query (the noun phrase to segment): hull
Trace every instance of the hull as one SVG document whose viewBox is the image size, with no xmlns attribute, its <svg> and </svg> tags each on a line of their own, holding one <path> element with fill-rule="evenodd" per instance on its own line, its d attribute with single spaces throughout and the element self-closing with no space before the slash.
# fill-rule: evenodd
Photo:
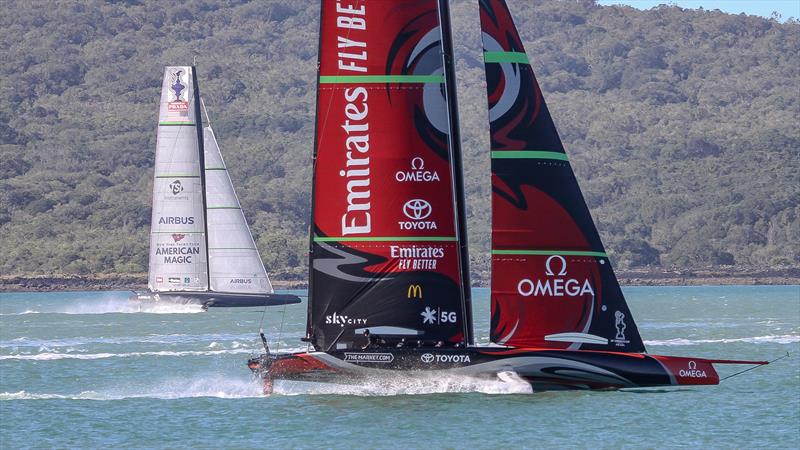
<svg viewBox="0 0 800 450">
<path fill-rule="evenodd" d="M 301 299 L 298 296 L 290 294 L 244 294 L 209 292 L 162 292 L 158 293 L 146 292 L 136 292 L 131 297 L 132 300 L 147 302 L 165 302 L 183 304 L 197 304 L 201 305 L 205 308 L 214 307 L 246 307 L 273 306 L 300 303 Z"/>
<path fill-rule="evenodd" d="M 651 355 L 639 353 L 623 353 L 595 351 L 481 347 L 464 348 L 400 348 L 323 352 L 311 352 L 272 356 L 265 355 L 250 360 L 248 367 L 264 380 L 265 393 L 270 393 L 273 381 L 282 380 L 331 383 L 356 384 L 366 379 L 375 378 L 390 379 L 399 375 L 449 375 L 466 376 L 481 379 L 501 379 L 503 373 L 512 372 L 531 385 L 533 391 L 560 390 L 598 390 L 687 385 L 717 385 L 719 378 L 713 363 L 746 364 L 759 364 L 763 362 L 717 360 Z"/>
</svg>

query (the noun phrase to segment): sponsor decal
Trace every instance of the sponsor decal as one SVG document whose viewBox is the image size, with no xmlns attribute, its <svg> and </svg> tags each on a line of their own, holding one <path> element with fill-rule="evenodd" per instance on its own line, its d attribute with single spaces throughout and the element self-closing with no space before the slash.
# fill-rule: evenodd
<svg viewBox="0 0 800 450">
<path fill-rule="evenodd" d="M 181 264 L 192 264 L 192 255 L 199 255 L 200 251 L 200 246 L 170 246 L 168 247 L 158 247 L 156 250 L 156 255 L 164 255 L 164 264 L 172 264 L 176 263 Z"/>
<path fill-rule="evenodd" d="M 470 355 L 452 354 L 436 354 L 426 353 L 420 356 L 420 360 L 424 363 L 428 364 L 433 362 L 442 363 L 467 363 L 471 362 Z"/>
<path fill-rule="evenodd" d="M 687 369 L 681 369 L 678 374 L 682 377 L 695 378 L 707 378 L 705 370 L 697 369 L 697 363 L 693 360 L 688 362 Z"/>
<path fill-rule="evenodd" d="M 163 277 L 159 276 L 157 277 L 156 278 L 156 283 L 163 283 Z"/>
<path fill-rule="evenodd" d="M 189 277 L 184 277 L 184 283 L 191 283 L 191 278 Z"/>
<path fill-rule="evenodd" d="M 174 180 L 173 182 L 169 184 L 169 187 L 174 197 L 181 193 L 184 189 L 182 185 L 180 180 Z"/>
<path fill-rule="evenodd" d="M 337 324 L 343 327 L 346 325 L 367 325 L 367 319 L 361 318 L 356 318 L 345 315 L 339 314 L 335 312 L 333 314 L 325 316 L 325 324 Z"/>
<path fill-rule="evenodd" d="M 408 245 L 390 245 L 390 257 L 398 259 L 398 270 L 436 270 L 439 259 L 445 258 L 445 251 L 443 247 Z"/>
<path fill-rule="evenodd" d="M 403 206 L 403 213 L 407 218 L 412 220 L 406 221 L 399 221 L 398 224 L 401 230 L 437 230 L 437 225 L 435 221 L 424 221 L 432 214 L 432 207 L 429 202 L 423 199 L 413 199 L 406 202 Z"/>
<path fill-rule="evenodd" d="M 178 277 L 169 277 L 168 280 L 169 284 L 170 283 L 176 284 L 181 282 L 181 279 Z"/>
<path fill-rule="evenodd" d="M 163 216 L 159 218 L 159 225 L 194 225 L 194 217 L 190 216 L 171 216 L 163 217 Z"/>
<path fill-rule="evenodd" d="M 429 182 L 440 181 L 439 174 L 435 171 L 431 171 L 425 170 L 425 162 L 423 158 L 419 157 L 415 157 L 411 159 L 410 170 L 404 171 L 397 171 L 395 174 L 395 179 L 399 182 Z"/>
<path fill-rule="evenodd" d="M 344 109 L 346 119 L 342 125 L 347 135 L 343 151 L 346 156 L 346 169 L 340 170 L 339 175 L 346 180 L 347 198 L 346 213 L 341 216 L 342 235 L 365 234 L 371 232 L 371 206 L 369 144 L 369 125 L 367 121 L 368 109 L 367 101 L 369 92 L 363 86 L 344 90 L 344 95 L 347 102 Z"/>
<path fill-rule="evenodd" d="M 170 76 L 170 84 L 168 92 L 169 94 L 168 111 L 173 112 L 188 112 L 189 107 L 187 99 L 188 95 L 188 92 L 182 79 L 184 76 L 184 72 L 181 68 L 172 72 Z"/>
<path fill-rule="evenodd" d="M 174 242 L 176 242 L 176 243 L 184 239 L 185 238 L 185 234 L 172 234 L 171 236 Z"/>
<path fill-rule="evenodd" d="M 423 324 L 436 324 L 457 323 L 457 314 L 453 311 L 445 311 L 438 308 L 433 308 L 426 306 L 424 311 L 420 313 L 422 317 Z"/>
<path fill-rule="evenodd" d="M 345 353 L 344 356 L 345 356 L 344 361 L 350 362 L 363 363 L 388 363 L 393 362 L 394 358 L 393 354 L 389 353 Z"/>
<path fill-rule="evenodd" d="M 627 326 L 624 320 L 626 315 L 620 311 L 615 311 L 615 323 L 616 333 L 615 338 L 610 340 L 610 342 L 614 342 L 618 347 L 623 347 L 629 343 L 625 336 L 625 330 Z"/>
<path fill-rule="evenodd" d="M 411 284 L 408 286 L 407 293 L 407 298 L 412 299 L 410 298 L 415 298 L 422 299 L 423 297 L 423 293 L 422 286 L 418 284 Z"/>
<path fill-rule="evenodd" d="M 517 286 L 517 290 L 520 295 L 524 297 L 534 296 L 567 297 L 581 297 L 587 294 L 594 296 L 595 294 L 592 286 L 588 279 L 580 280 L 567 277 L 567 263 L 564 257 L 557 255 L 552 255 L 545 261 L 545 273 L 548 278 L 534 280 L 526 278 L 521 280 Z"/>
<path fill-rule="evenodd" d="M 229 281 L 230 284 L 252 284 L 252 279 L 242 278 L 234 278 Z"/>
</svg>

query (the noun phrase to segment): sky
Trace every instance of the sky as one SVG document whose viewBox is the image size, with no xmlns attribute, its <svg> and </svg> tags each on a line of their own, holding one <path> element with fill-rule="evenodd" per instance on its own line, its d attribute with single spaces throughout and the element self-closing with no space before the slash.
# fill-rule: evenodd
<svg viewBox="0 0 800 450">
<path fill-rule="evenodd" d="M 598 4 L 605 5 L 624 4 L 640 9 L 649 9 L 661 4 L 676 5 L 682 8 L 690 8 L 695 9 L 702 7 L 707 10 L 719 9 L 724 12 L 734 14 L 744 13 L 769 18 L 775 10 L 783 17 L 779 20 L 784 23 L 789 17 L 800 18 L 800 0 L 599 0 Z"/>
</svg>

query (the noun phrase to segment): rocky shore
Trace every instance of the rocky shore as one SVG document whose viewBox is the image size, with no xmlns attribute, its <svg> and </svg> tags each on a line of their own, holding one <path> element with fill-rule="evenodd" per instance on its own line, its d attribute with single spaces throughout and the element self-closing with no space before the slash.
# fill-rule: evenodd
<svg viewBox="0 0 800 450">
<path fill-rule="evenodd" d="M 724 267 L 692 270 L 656 270 L 652 269 L 622 270 L 616 272 L 622 286 L 668 286 L 691 285 L 789 285 L 800 284 L 800 268 L 742 268 Z M 43 291 L 143 290 L 147 288 L 147 274 L 143 273 L 133 274 L 103 274 L 81 275 L 60 274 L 38 275 L 0 275 L 0 292 Z M 305 289 L 307 285 L 305 280 L 282 280 L 273 278 L 272 283 L 276 290 L 295 289 Z M 477 287 L 488 286 L 488 282 L 479 279 L 474 283 Z"/>
</svg>

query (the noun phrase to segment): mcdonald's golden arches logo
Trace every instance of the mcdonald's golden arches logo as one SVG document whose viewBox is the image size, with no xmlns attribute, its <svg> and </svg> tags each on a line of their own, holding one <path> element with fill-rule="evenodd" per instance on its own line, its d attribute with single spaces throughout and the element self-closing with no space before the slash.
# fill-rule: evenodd
<svg viewBox="0 0 800 450">
<path fill-rule="evenodd" d="M 412 284 L 408 286 L 407 293 L 407 298 L 412 299 L 410 298 L 415 298 L 422 299 L 423 297 L 423 290 L 421 285 L 417 284 Z"/>
</svg>

